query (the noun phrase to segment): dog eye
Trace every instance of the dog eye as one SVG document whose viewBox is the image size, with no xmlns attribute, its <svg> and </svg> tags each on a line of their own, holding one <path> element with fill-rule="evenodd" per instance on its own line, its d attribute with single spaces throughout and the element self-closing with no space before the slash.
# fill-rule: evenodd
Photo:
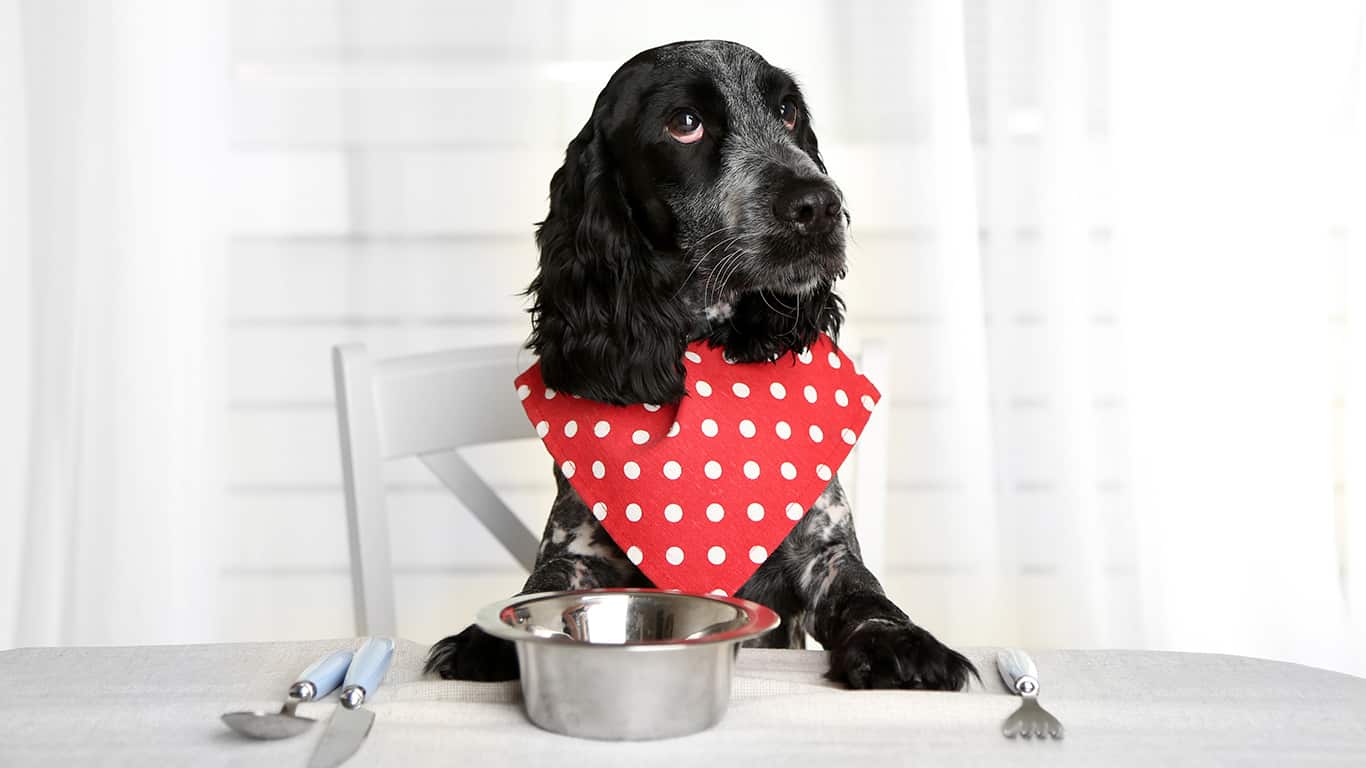
<svg viewBox="0 0 1366 768">
<path fill-rule="evenodd" d="M 780 104 L 777 110 L 778 115 L 786 127 L 789 131 L 794 130 L 799 116 L 799 107 L 790 99 L 784 99 Z"/>
<path fill-rule="evenodd" d="M 673 139 L 681 143 L 688 144 L 696 142 L 702 138 L 704 131 L 701 118 L 697 113 L 690 110 L 679 110 L 672 115 L 666 125 L 666 130 Z"/>
</svg>

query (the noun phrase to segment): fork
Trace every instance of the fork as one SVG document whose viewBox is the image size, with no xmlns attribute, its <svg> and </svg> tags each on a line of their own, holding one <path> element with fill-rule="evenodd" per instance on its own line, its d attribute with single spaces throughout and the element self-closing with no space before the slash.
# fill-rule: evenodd
<svg viewBox="0 0 1366 768">
<path fill-rule="evenodd" d="M 1021 707 L 1005 720 L 1002 726 L 1003 735 L 1010 739 L 1020 735 L 1027 739 L 1035 737 L 1042 740 L 1046 734 L 1055 739 L 1063 739 L 1063 726 L 1057 718 L 1039 705 L 1037 698 L 1039 690 L 1038 673 L 1035 663 L 1028 654 L 1020 650 L 1007 650 L 997 652 L 997 669 L 1008 688 L 1022 697 Z"/>
</svg>

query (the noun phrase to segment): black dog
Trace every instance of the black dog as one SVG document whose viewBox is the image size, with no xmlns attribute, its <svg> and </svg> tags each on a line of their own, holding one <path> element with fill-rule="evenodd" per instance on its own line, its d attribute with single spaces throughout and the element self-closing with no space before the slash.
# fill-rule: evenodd
<svg viewBox="0 0 1366 768">
<path fill-rule="evenodd" d="M 550 184 L 550 213 L 539 228 L 540 272 L 531 286 L 533 330 L 529 345 L 539 356 L 545 383 L 556 390 L 614 404 L 674 402 L 684 395 L 683 353 L 688 342 L 703 338 L 739 362 L 765 361 L 808 347 L 820 333 L 838 334 L 844 306 L 831 287 L 845 272 L 844 246 L 848 217 L 841 192 L 826 174 L 806 105 L 793 78 L 744 46 L 719 40 L 670 44 L 638 54 L 614 73 Z M 856 688 L 961 689 L 976 671 L 963 656 L 941 644 L 890 601 L 861 561 L 849 507 L 837 478 L 736 595 L 767 605 L 783 616 L 783 626 L 760 643 L 772 647 L 801 647 L 804 629 L 831 651 L 830 677 Z M 556 467 L 558 493 L 525 593 L 599 587 L 651 586 L 603 529 Z M 426 666 L 447 679 L 502 680 L 518 676 L 513 646 L 471 627 L 434 645 Z"/>
</svg>

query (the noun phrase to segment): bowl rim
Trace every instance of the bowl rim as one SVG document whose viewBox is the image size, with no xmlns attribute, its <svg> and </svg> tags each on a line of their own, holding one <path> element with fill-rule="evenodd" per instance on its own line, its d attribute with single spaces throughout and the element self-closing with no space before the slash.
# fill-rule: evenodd
<svg viewBox="0 0 1366 768">
<path fill-rule="evenodd" d="M 476 625 L 489 634 L 508 641 L 550 644 L 586 649 L 605 649 L 634 651 L 655 651 L 740 642 L 758 637 L 778 627 L 781 623 L 781 617 L 770 608 L 755 602 L 735 597 L 702 594 L 654 588 L 597 588 L 580 590 L 551 591 L 518 595 L 486 605 L 477 612 Z M 739 628 L 701 638 L 624 643 L 599 643 L 540 636 L 514 628 L 501 620 L 501 615 L 513 606 L 549 599 L 589 595 L 616 595 L 621 594 L 646 594 L 671 599 L 704 600 L 723 603 L 739 609 L 746 621 Z"/>
</svg>

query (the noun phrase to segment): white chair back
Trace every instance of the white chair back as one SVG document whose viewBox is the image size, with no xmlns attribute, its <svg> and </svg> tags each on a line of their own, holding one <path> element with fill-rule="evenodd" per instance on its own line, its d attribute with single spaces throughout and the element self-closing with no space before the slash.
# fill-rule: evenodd
<svg viewBox="0 0 1366 768">
<path fill-rule="evenodd" d="M 511 380 L 529 361 L 519 346 L 482 347 L 372 361 L 362 345 L 351 344 L 334 347 L 333 364 L 347 513 L 354 612 L 357 634 L 395 636 L 396 618 L 382 467 L 385 461 L 415 456 L 424 463 L 522 565 L 531 569 L 540 542 L 457 452 L 458 448 L 536 436 L 513 392 Z"/>
</svg>

